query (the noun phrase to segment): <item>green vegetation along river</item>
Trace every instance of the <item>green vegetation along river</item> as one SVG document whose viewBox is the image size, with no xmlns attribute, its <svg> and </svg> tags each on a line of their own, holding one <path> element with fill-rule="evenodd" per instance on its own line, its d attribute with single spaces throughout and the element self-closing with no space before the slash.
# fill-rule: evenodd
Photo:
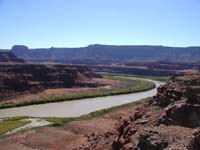
<svg viewBox="0 0 200 150">
<path fill-rule="evenodd" d="M 74 101 L 70 101 L 51 103 L 21 107 L 4 109 L 0 110 L 0 118 L 8 117 L 21 116 L 43 117 L 75 117 L 90 113 L 91 112 L 115 106 L 121 105 L 127 103 L 132 102 L 148 97 L 150 97 L 156 94 L 156 87 L 160 86 L 161 85 L 165 83 L 163 82 L 157 81 L 149 79 L 140 78 L 128 77 L 129 79 L 136 80 L 140 80 L 152 82 L 156 85 L 155 88 L 154 88 L 150 90 L 146 90 L 142 92 L 138 92 L 129 94 L 117 95 L 108 96 L 91 98 L 87 98 L 79 100 Z"/>
</svg>

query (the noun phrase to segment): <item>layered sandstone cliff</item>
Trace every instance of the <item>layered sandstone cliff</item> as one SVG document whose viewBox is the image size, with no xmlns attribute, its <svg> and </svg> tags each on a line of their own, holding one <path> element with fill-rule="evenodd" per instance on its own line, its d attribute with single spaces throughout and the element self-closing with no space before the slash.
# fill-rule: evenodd
<svg viewBox="0 0 200 150">
<path fill-rule="evenodd" d="M 79 66 L 55 65 L 54 65 L 32 64 L 0 64 L 0 101 L 14 96 L 17 94 L 21 94 L 25 92 L 34 93 L 36 93 L 42 90 L 49 88 L 66 88 L 74 86 L 95 86 L 88 83 L 87 81 L 88 81 L 95 75 L 86 67 Z"/>
<path fill-rule="evenodd" d="M 134 113 L 129 119 L 123 120 L 121 124 L 118 128 L 118 134 L 112 144 L 112 149 L 117 150 L 196 150 L 200 149 L 200 129 L 199 131 L 200 123 L 200 73 L 179 73 L 174 76 L 168 83 L 158 88 L 157 95 L 152 98 L 149 102 L 143 105 L 136 108 Z"/>
<path fill-rule="evenodd" d="M 11 52 L 0 52 L 0 60 L 1 64 L 3 62 L 9 63 L 8 62 L 23 63 L 24 63 L 24 60 L 19 58 L 16 56 Z"/>
</svg>

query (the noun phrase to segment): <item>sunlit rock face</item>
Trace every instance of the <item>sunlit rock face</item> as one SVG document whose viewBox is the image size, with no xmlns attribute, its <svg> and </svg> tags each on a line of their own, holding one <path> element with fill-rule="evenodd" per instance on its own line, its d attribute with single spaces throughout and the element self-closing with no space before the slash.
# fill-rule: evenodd
<svg viewBox="0 0 200 150">
<path fill-rule="evenodd" d="M 179 73 L 173 76 L 170 81 L 163 85 L 159 87 L 157 93 L 151 100 L 144 104 L 137 107 L 134 111 L 133 115 L 127 119 L 123 120 L 121 124 L 117 128 L 118 134 L 112 144 L 112 148 L 115 150 L 120 150 L 122 149 L 127 150 L 131 149 L 138 150 L 151 150 L 174 149 L 188 149 L 195 150 L 200 149 L 200 129 L 199 131 L 200 123 L 200 74 L 191 72 L 189 73 Z"/>
<path fill-rule="evenodd" d="M 165 113 L 163 116 L 163 121 L 167 124 L 175 124 L 190 127 L 195 127 L 200 126 L 200 94 L 199 96 L 200 90 L 200 76 L 198 73 L 192 74 L 194 73 L 189 73 L 185 74 L 178 74 L 174 77 L 166 84 L 165 85 L 158 88 L 158 92 L 156 96 L 154 97 L 156 105 L 158 105 L 162 107 L 164 107 Z"/>
</svg>

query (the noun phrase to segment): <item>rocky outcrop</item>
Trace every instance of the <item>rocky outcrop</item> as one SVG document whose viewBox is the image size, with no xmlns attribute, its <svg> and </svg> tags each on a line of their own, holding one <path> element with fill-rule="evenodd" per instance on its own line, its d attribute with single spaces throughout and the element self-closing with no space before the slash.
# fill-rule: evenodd
<svg viewBox="0 0 200 150">
<path fill-rule="evenodd" d="M 195 127 L 200 126 L 200 94 L 199 96 L 200 90 L 200 75 L 198 74 L 194 74 L 190 74 L 178 75 L 171 80 L 170 82 L 163 86 L 159 88 L 158 87 L 158 92 L 156 96 L 154 98 L 156 102 L 156 105 L 158 105 L 162 107 L 165 107 L 164 111 L 164 115 L 162 117 L 161 122 L 168 124 L 173 124 L 185 126 L 190 127 Z"/>
<path fill-rule="evenodd" d="M 20 63 L 24 63 L 24 60 L 20 59 L 17 57 L 11 52 L 0 52 L 0 63 L 3 63 L 1 62 L 6 63 L 11 62 Z"/>
<path fill-rule="evenodd" d="M 168 145 L 168 144 L 159 134 L 159 132 L 150 130 L 151 131 L 144 131 L 140 134 L 139 138 L 139 142 L 137 146 L 138 148 L 136 149 L 149 150 L 160 150 L 165 149 Z"/>
<path fill-rule="evenodd" d="M 158 150 L 171 149 L 169 150 L 177 149 L 196 150 L 200 149 L 200 133 L 199 129 L 200 125 L 200 73 L 177 73 L 168 83 L 158 88 L 157 96 L 154 96 L 151 100 L 135 109 L 134 114 L 127 119 L 123 120 L 121 124 L 118 128 L 118 134 L 113 142 L 112 147 L 115 150 Z"/>
<path fill-rule="evenodd" d="M 0 95 L 0 100 L 8 99 L 9 97 L 25 92 L 37 93 L 39 91 L 49 88 L 60 88 L 76 86 L 95 86 L 95 83 L 90 83 L 89 80 L 95 75 L 86 67 L 78 66 L 56 65 L 52 65 L 32 64 L 0 64 Z"/>
<path fill-rule="evenodd" d="M 193 137 L 189 144 L 187 148 L 190 150 L 199 150 L 200 148 L 200 130 L 199 129 L 193 133 Z"/>
<path fill-rule="evenodd" d="M 156 96 L 154 96 L 154 101 L 155 99 L 156 104 L 162 107 L 166 107 L 167 106 L 171 103 L 179 100 L 183 97 L 183 93 L 184 87 L 178 83 L 172 80 L 171 79 L 168 83 L 159 87 L 158 87 Z"/>
</svg>

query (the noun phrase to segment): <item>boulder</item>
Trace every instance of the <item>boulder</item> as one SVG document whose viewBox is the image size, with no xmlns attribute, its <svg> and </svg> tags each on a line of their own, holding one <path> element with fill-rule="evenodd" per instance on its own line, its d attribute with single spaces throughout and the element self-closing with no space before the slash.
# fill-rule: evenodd
<svg viewBox="0 0 200 150">
<path fill-rule="evenodd" d="M 187 127 L 192 127 L 192 128 L 200 126 L 200 105 L 198 104 L 191 104 L 183 102 L 176 104 L 169 107 L 165 110 L 165 115 L 163 116 L 164 120 L 163 122 L 168 125 L 174 124 L 175 125 L 179 125 Z"/>
<path fill-rule="evenodd" d="M 149 130 L 148 131 L 144 131 L 140 134 L 139 139 L 138 145 L 137 146 L 138 150 L 161 150 L 165 149 L 168 145 L 168 143 L 163 139 L 161 137 L 158 132 Z"/>
</svg>

